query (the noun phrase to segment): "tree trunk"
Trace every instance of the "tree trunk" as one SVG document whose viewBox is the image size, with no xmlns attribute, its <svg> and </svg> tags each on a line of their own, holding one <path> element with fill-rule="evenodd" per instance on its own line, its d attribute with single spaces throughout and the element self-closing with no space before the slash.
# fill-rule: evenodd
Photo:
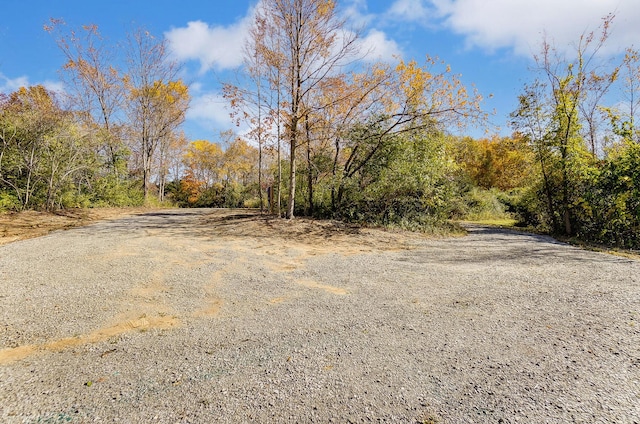
<svg viewBox="0 0 640 424">
<path fill-rule="evenodd" d="M 294 217 L 295 189 L 296 191 L 296 169 L 297 165 L 296 156 L 296 149 L 297 133 L 296 129 L 297 125 L 297 119 L 294 117 L 292 120 L 292 124 L 290 146 L 290 163 L 289 194 L 288 198 L 287 211 L 286 215 L 287 219 L 293 219 Z"/>
<path fill-rule="evenodd" d="M 146 201 L 148 200 L 149 186 L 148 180 L 149 180 L 150 169 L 150 165 L 148 164 L 149 160 L 148 156 L 146 152 L 146 146 L 143 150 L 142 157 L 143 179 L 143 188 L 144 200 Z"/>
<path fill-rule="evenodd" d="M 564 229 L 565 235 L 570 236 L 572 235 L 572 229 L 570 208 L 569 189 L 569 185 L 567 167 L 566 160 L 567 159 L 563 158 L 563 196 L 562 200 L 563 204 L 563 217 Z"/>
<path fill-rule="evenodd" d="M 262 100 L 261 95 L 261 88 L 260 75 L 258 75 L 257 89 L 258 103 L 258 114 L 257 118 L 258 122 L 258 132 L 257 136 L 258 146 L 258 188 L 259 194 L 260 212 L 263 213 L 264 211 L 264 202 L 262 186 L 262 160 L 263 162 L 262 153 L 262 128 L 261 105 Z"/>
<path fill-rule="evenodd" d="M 23 210 L 26 210 L 30 201 L 30 195 L 32 190 L 32 186 L 31 182 L 33 173 L 33 169 L 35 166 L 35 147 L 32 147 L 28 164 L 27 169 L 27 177 L 25 193 L 23 205 Z"/>
<path fill-rule="evenodd" d="M 571 215 L 570 204 L 570 188 L 569 173 L 568 169 L 569 165 L 569 153 L 570 133 L 572 122 L 570 114 L 567 125 L 561 145 L 561 155 L 562 177 L 562 208 L 564 229 L 565 235 L 570 236 L 572 235 Z"/>
<path fill-rule="evenodd" d="M 306 153 L 307 157 L 307 163 L 308 173 L 307 177 L 308 193 L 308 215 L 312 217 L 314 213 L 313 194 L 313 170 L 311 158 L 311 141 L 309 121 L 307 116 L 307 118 L 305 121 L 305 126 L 307 142 L 307 149 Z"/>
<path fill-rule="evenodd" d="M 337 167 L 339 158 L 340 150 L 339 138 L 336 136 L 335 143 L 335 154 L 332 169 L 332 174 L 333 180 L 331 186 L 331 203 L 332 213 L 336 213 L 336 201 L 337 203 L 336 194 L 336 188 Z"/>
<path fill-rule="evenodd" d="M 280 94 L 281 96 L 280 87 L 280 70 L 278 67 L 277 72 L 277 93 L 276 91 L 277 113 L 276 121 L 277 127 L 277 160 L 278 164 L 277 179 L 277 213 L 279 219 L 282 215 L 281 206 L 282 174 L 281 151 L 281 125 Z"/>
</svg>

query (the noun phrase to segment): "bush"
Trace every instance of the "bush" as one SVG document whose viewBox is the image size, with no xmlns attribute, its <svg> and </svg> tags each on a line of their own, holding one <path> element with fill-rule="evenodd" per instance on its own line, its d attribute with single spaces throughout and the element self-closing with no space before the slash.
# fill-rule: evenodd
<svg viewBox="0 0 640 424">
<path fill-rule="evenodd" d="M 536 228 L 540 231 L 545 232 L 549 231 L 549 227 L 546 224 L 546 209 L 540 200 L 544 194 L 537 186 L 521 188 L 499 193 L 498 198 L 505 208 L 505 212 L 509 214 L 512 218 L 516 220 L 516 225 L 522 227 L 526 226 Z"/>
<path fill-rule="evenodd" d="M 488 190 L 475 187 L 468 192 L 463 197 L 465 212 L 464 219 L 475 221 L 479 220 L 502 219 L 511 218 L 511 214 L 507 212 L 507 205 L 501 200 L 508 197 L 507 195 L 494 188 Z"/>
<path fill-rule="evenodd" d="M 19 211 L 21 208 L 21 203 L 18 198 L 14 195 L 9 193 L 4 192 L 0 192 L 0 212 L 9 211 Z"/>
<path fill-rule="evenodd" d="M 144 194 L 140 183 L 135 180 L 127 180 L 121 179 L 111 173 L 110 175 L 101 178 L 96 181 L 92 195 L 91 202 L 93 206 L 102 207 L 114 206 L 117 207 L 140 206 L 144 204 Z"/>
<path fill-rule="evenodd" d="M 571 214 L 571 225 L 574 231 L 572 235 L 585 242 L 635 249 L 640 248 L 640 144 L 629 142 L 614 148 L 605 160 L 583 172 L 572 181 L 572 200 L 569 206 Z M 515 214 L 522 224 L 534 227 L 539 231 L 550 232 L 558 229 L 553 226 L 562 220 L 561 215 L 551 216 L 549 210 L 560 210 L 557 196 L 551 199 L 554 204 L 550 207 L 540 180 L 536 185 L 502 197 L 501 201 L 507 206 L 507 211 Z M 557 178 L 548 180 L 552 193 L 558 193 L 561 188 Z"/>
<path fill-rule="evenodd" d="M 640 248 L 640 144 L 630 142 L 612 152 L 596 177 L 591 181 L 587 194 L 579 205 L 581 213 L 577 236 L 584 240 L 603 244 L 635 249 Z"/>
<path fill-rule="evenodd" d="M 66 191 L 61 194 L 59 201 L 59 206 L 64 209 L 75 208 L 87 208 L 92 206 L 91 201 L 91 197 L 87 194 L 76 191 Z"/>
</svg>

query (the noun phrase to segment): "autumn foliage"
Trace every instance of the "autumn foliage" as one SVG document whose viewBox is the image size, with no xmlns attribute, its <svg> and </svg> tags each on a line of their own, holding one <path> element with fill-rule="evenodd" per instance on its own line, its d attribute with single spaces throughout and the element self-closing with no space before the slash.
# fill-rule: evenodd
<svg viewBox="0 0 640 424">
<path fill-rule="evenodd" d="M 236 138 L 227 145 L 224 151 L 219 143 L 214 143 L 204 140 L 196 140 L 189 144 L 182 158 L 185 169 L 183 177 L 172 194 L 173 198 L 183 206 L 196 207 L 239 207 L 254 206 L 257 186 L 255 169 L 256 165 L 257 150 L 241 138 Z"/>
<path fill-rule="evenodd" d="M 456 159 L 464 172 L 474 185 L 486 189 L 496 188 L 505 191 L 525 186 L 531 182 L 535 177 L 534 159 L 533 152 L 526 139 L 516 133 L 510 137 L 499 137 L 476 139 L 465 137 L 459 139 L 455 145 L 455 153 Z"/>
</svg>

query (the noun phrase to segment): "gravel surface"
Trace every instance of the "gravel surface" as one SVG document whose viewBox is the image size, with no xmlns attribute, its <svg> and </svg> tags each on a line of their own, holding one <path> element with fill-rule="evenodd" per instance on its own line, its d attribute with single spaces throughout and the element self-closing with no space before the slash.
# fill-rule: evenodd
<svg viewBox="0 0 640 424">
<path fill-rule="evenodd" d="M 202 423 L 271 422 L 530 423 L 640 423 L 640 262 L 578 249 L 545 237 L 472 225 L 468 236 L 435 240 L 412 235 L 296 221 L 293 225 L 238 211 L 200 210 L 169 210 L 94 224 L 0 247 L 0 423 L 118 422 Z"/>
</svg>

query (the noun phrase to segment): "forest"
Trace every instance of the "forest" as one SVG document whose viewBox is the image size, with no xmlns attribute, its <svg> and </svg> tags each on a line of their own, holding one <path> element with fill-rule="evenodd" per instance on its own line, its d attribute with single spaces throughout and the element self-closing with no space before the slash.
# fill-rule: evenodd
<svg viewBox="0 0 640 424">
<path fill-rule="evenodd" d="M 617 63 L 603 56 L 614 15 L 603 18 L 602 25 L 576 39 L 569 50 L 542 37 L 531 72 L 517 99 L 518 108 L 509 115 L 510 135 L 465 136 L 470 127 L 488 126 L 489 113 L 482 108 L 482 95 L 463 83 L 455 71 L 438 58 L 399 60 L 394 64 L 366 61 L 356 31 L 348 31 L 332 0 L 265 0 L 258 9 L 244 51 L 245 60 L 237 79 L 224 84 L 224 95 L 237 126 L 208 140 L 188 140 L 181 128 L 190 104 L 189 85 L 180 78 L 180 64 L 172 58 L 166 41 L 142 29 L 132 30 L 120 44 L 104 39 L 93 24 L 71 30 L 62 20 L 53 20 L 45 29 L 67 59 L 59 73 L 65 85 L 64 94 L 53 92 L 38 84 L 0 95 L 0 212 L 113 206 L 248 207 L 288 219 L 305 216 L 434 232 L 446 231 L 454 220 L 503 219 L 536 231 L 588 242 L 633 249 L 640 249 L 640 133 L 635 124 L 640 104 L 640 53 L 631 46 Z"/>
</svg>

